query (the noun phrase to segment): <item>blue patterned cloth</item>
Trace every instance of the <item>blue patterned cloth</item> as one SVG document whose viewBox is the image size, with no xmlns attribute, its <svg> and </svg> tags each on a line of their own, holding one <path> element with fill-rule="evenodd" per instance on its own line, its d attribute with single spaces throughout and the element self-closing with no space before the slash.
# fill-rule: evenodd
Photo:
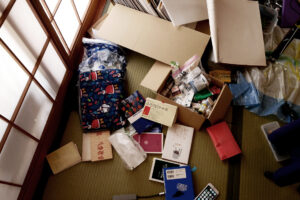
<svg viewBox="0 0 300 200">
<path fill-rule="evenodd" d="M 80 100 L 80 107 L 81 125 L 84 130 L 108 129 L 115 130 L 125 126 L 126 121 L 120 108 L 120 104 L 124 97 L 123 81 L 125 74 L 126 61 L 123 52 L 120 47 L 105 43 L 93 43 L 92 39 L 88 44 L 84 43 L 85 51 L 85 60 L 83 60 L 79 67 L 79 78 Z M 101 55 L 105 51 L 105 56 Z"/>
</svg>

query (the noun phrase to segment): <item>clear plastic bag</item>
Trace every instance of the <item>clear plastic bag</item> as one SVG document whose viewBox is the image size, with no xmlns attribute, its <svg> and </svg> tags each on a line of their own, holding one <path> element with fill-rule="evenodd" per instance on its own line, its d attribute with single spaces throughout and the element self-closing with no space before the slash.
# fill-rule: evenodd
<svg viewBox="0 0 300 200">
<path fill-rule="evenodd" d="M 141 164 L 147 157 L 147 155 L 139 144 L 131 137 L 126 134 L 124 129 L 122 129 L 115 132 L 110 136 L 109 140 L 116 151 L 123 161 L 127 169 L 132 170 Z"/>
</svg>

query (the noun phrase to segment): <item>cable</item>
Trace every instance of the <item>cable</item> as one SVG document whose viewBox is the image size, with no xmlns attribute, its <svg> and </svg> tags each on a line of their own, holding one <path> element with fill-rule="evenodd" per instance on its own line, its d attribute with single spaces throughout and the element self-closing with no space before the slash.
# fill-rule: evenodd
<svg viewBox="0 0 300 200">
<path fill-rule="evenodd" d="M 160 192 L 160 193 L 152 195 L 146 196 L 137 196 L 137 199 L 142 199 L 156 197 L 160 196 L 164 196 L 166 194 L 164 192 Z"/>
</svg>

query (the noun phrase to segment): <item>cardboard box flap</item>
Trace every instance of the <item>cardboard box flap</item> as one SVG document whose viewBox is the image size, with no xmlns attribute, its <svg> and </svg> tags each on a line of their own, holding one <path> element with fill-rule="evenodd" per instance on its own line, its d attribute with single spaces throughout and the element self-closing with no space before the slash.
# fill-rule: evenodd
<svg viewBox="0 0 300 200">
<path fill-rule="evenodd" d="M 171 67 L 165 64 L 158 61 L 156 61 L 150 69 L 142 81 L 140 85 L 149 89 L 155 92 L 157 92 L 161 90 L 164 85 L 164 84 L 169 76 L 169 75 L 171 71 Z"/>
<path fill-rule="evenodd" d="M 156 99 L 166 103 L 174 105 L 178 107 L 177 117 L 177 121 L 187 126 L 193 127 L 195 130 L 199 130 L 205 120 L 205 118 L 204 116 L 199 114 L 196 112 L 191 111 L 185 107 L 182 106 L 176 103 L 170 99 L 159 94 L 157 94 L 156 97 Z"/>
<path fill-rule="evenodd" d="M 223 119 L 231 102 L 232 98 L 232 96 L 231 92 L 229 88 L 225 83 L 224 85 L 218 99 L 217 99 L 213 108 L 209 116 L 208 115 L 208 120 L 213 124 Z"/>
<path fill-rule="evenodd" d="M 94 37 L 108 40 L 157 60 L 167 64 L 174 60 L 182 64 L 189 59 L 191 55 L 197 54 L 201 57 L 211 36 L 185 27 L 174 27 L 172 23 L 154 16 L 120 5 L 115 5 L 109 14 L 99 28 L 95 28 L 93 32 Z"/>
</svg>

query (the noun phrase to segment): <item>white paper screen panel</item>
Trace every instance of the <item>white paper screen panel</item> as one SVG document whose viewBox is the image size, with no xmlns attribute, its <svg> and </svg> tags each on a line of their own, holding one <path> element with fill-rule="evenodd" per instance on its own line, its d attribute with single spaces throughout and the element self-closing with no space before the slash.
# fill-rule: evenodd
<svg viewBox="0 0 300 200">
<path fill-rule="evenodd" d="M 0 95 L 1 93 L 0 114 L 1 114 L 8 119 L 10 119 L 22 94 L 29 77 L 15 61 L 0 44 L 0 58 L 1 62 L 0 69 Z"/>
<path fill-rule="evenodd" d="M 13 186 L 4 184 L 0 184 L 0 197 L 6 200 L 17 200 L 19 194 L 21 189 L 22 188 L 18 187 Z"/>
<path fill-rule="evenodd" d="M 45 0 L 46 3 L 51 13 L 53 14 L 53 13 L 58 2 L 58 0 Z M 61 1 L 65 1 L 67 0 L 63 0 Z"/>
<path fill-rule="evenodd" d="M 36 149 L 38 143 L 14 128 L 12 128 L 0 155 L 0 180 L 9 182 L 22 185 L 30 165 L 32 159 Z"/>
<path fill-rule="evenodd" d="M 54 18 L 57 24 L 57 25 L 61 32 L 69 48 L 71 48 L 75 37 L 76 36 L 80 25 L 78 21 L 74 10 L 72 5 L 71 0 L 62 0 L 62 1 L 56 13 Z"/>
<path fill-rule="evenodd" d="M 51 42 L 49 44 L 42 59 L 41 63 L 36 73 L 35 77 L 39 82 L 47 91 L 51 96 L 54 100 L 55 99 L 62 81 L 64 77 L 66 70 L 66 69 L 62 61 L 53 46 Z"/>
<path fill-rule="evenodd" d="M 83 21 L 85 14 L 90 3 L 90 0 L 74 0 L 75 5 L 81 20 L 82 21 Z"/>
<path fill-rule="evenodd" d="M 0 120 L 0 142 L 6 130 L 8 124 L 4 121 L 1 119 Z"/>
<path fill-rule="evenodd" d="M 15 123 L 21 127 L 29 133 L 38 139 L 40 139 L 41 136 L 43 131 L 53 104 L 52 103 L 49 99 L 40 89 L 34 82 L 32 82 L 26 95 L 19 112 L 15 121 Z"/>
<path fill-rule="evenodd" d="M 3 12 L 7 6 L 10 1 L 11 0 L 0 0 L 0 17 L 1 17 Z"/>
<path fill-rule="evenodd" d="M 0 30 L 0 36 L 3 40 L 31 73 L 35 65 L 37 59 L 42 49 L 47 37 L 45 33 L 34 15 L 31 10 L 26 1 L 22 0 L 15 1 L 15 3 L 7 18 L 2 26 Z"/>
</svg>

